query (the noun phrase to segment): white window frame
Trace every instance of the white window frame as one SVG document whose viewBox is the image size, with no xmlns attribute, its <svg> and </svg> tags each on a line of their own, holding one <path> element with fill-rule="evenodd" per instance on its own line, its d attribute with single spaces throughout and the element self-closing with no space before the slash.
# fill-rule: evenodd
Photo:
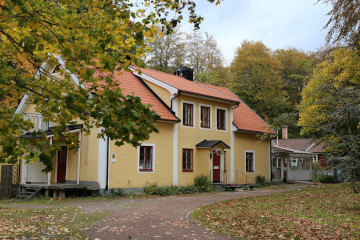
<svg viewBox="0 0 360 240">
<path fill-rule="evenodd" d="M 142 143 L 141 145 L 137 147 L 137 172 L 140 173 L 154 173 L 155 171 L 155 144 L 147 143 Z M 140 171 L 140 147 L 143 146 L 151 146 L 153 148 L 152 155 L 152 171 Z"/>
<path fill-rule="evenodd" d="M 253 150 L 245 150 L 244 153 L 245 164 L 244 169 L 245 169 L 245 173 L 249 173 L 250 174 L 255 173 L 256 169 L 255 171 L 255 167 L 256 163 L 255 165 L 256 158 L 255 151 Z M 246 169 L 246 154 L 248 153 L 253 153 L 253 172 L 248 172 Z"/>
<path fill-rule="evenodd" d="M 219 107 L 215 107 L 215 127 L 216 131 L 220 131 L 224 132 L 227 131 L 228 127 L 227 121 L 228 122 L 227 112 L 227 108 Z M 224 120 L 225 126 L 224 125 L 225 129 L 218 129 L 217 124 L 217 111 L 218 109 L 223 110 L 225 110 L 225 122 Z"/>
<path fill-rule="evenodd" d="M 203 104 L 199 104 L 199 128 L 202 129 L 208 130 L 212 130 L 212 107 L 211 105 Z M 210 109 L 210 128 L 207 128 L 201 127 L 201 107 L 209 107 Z"/>
<path fill-rule="evenodd" d="M 196 103 L 194 102 L 183 100 L 181 102 L 181 116 L 180 114 L 181 120 L 181 125 L 182 127 L 195 128 L 196 124 L 196 117 L 195 115 Z M 183 109 L 184 111 L 183 107 L 184 103 L 188 104 L 192 104 L 193 106 L 193 126 L 184 125 L 183 116 Z"/>
</svg>

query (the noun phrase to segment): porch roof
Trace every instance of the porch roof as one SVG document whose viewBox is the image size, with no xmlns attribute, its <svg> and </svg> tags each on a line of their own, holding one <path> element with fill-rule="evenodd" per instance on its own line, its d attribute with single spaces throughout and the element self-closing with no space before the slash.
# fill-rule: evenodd
<svg viewBox="0 0 360 240">
<path fill-rule="evenodd" d="M 314 155 L 314 153 L 310 152 L 303 151 L 291 149 L 283 147 L 282 147 L 276 146 L 278 147 L 273 147 L 274 151 L 277 152 L 288 153 L 301 154 L 310 155 Z"/>
<path fill-rule="evenodd" d="M 206 139 L 201 142 L 197 144 L 196 143 L 196 148 L 211 148 L 219 144 L 223 145 L 223 148 L 226 149 L 230 149 L 230 147 L 222 141 L 220 140 L 206 140 Z"/>
<path fill-rule="evenodd" d="M 53 127 L 50 127 L 49 129 L 45 131 L 45 135 L 41 132 L 27 132 L 20 137 L 30 139 L 43 138 L 44 136 L 48 136 L 53 135 Z M 75 124 L 71 125 L 67 125 L 66 127 L 68 132 L 70 132 L 79 129 L 83 128 L 83 124 Z"/>
</svg>

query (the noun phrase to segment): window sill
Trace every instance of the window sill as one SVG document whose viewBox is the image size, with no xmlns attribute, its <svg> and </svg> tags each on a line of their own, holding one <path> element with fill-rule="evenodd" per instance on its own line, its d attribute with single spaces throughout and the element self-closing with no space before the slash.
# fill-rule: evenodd
<svg viewBox="0 0 360 240">
<path fill-rule="evenodd" d="M 182 170 L 182 172 L 195 172 L 192 170 Z"/>
<path fill-rule="evenodd" d="M 251 170 L 245 172 L 250 173 L 254 173 L 256 171 L 251 171 L 253 170 L 249 171 Z"/>
<path fill-rule="evenodd" d="M 139 172 L 153 172 L 153 170 L 145 170 L 139 169 Z"/>
</svg>

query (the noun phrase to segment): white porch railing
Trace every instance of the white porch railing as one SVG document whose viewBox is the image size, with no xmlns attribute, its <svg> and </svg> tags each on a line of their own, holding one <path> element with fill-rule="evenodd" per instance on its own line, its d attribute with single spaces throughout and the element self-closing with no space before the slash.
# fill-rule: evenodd
<svg viewBox="0 0 360 240">
<path fill-rule="evenodd" d="M 34 128 L 30 130 L 30 132 L 35 131 L 42 130 L 46 131 L 47 130 L 51 127 L 54 127 L 55 125 L 55 123 L 51 122 L 44 122 L 43 119 L 42 115 L 37 113 L 24 113 L 23 116 L 25 120 L 31 120 L 34 126 Z"/>
</svg>

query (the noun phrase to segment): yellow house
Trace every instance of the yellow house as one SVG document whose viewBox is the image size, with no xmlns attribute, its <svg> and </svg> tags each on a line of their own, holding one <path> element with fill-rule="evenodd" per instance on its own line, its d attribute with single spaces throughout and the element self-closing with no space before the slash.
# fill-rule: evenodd
<svg viewBox="0 0 360 240">
<path fill-rule="evenodd" d="M 240 184 L 253 183 L 256 175 L 262 175 L 269 179 L 271 171 L 270 160 L 270 140 L 260 142 L 256 135 L 262 133 L 270 131 L 268 125 L 230 90 L 222 87 L 193 81 L 191 69 L 181 67 L 177 72 L 178 76 L 148 69 L 143 69 L 133 66 L 130 72 L 123 72 L 115 77 L 114 81 L 118 81 L 125 95 L 132 94 L 140 97 L 143 103 L 150 104 L 161 118 L 157 122 L 159 133 L 153 133 L 149 140 L 142 142 L 140 146 L 136 148 L 129 145 L 118 146 L 109 138 L 96 138 L 100 129 L 93 130 L 88 136 L 83 133 L 81 123 L 68 126 L 68 131 L 77 135 L 80 142 L 79 148 L 76 152 L 68 151 L 67 146 L 63 146 L 53 159 L 54 167 L 53 171 L 47 174 L 41 172 L 43 166 L 41 162 L 36 162 L 28 164 L 22 163 L 21 180 L 22 184 L 55 186 L 61 184 L 67 184 L 73 188 L 84 186 L 104 192 L 109 189 L 120 188 L 126 191 L 139 191 L 148 182 L 156 182 L 159 186 L 174 185 L 184 185 L 191 184 L 196 175 L 208 175 L 212 183 Z M 26 94 L 15 112 L 22 113 L 26 117 L 33 120 L 37 128 L 47 129 L 51 142 L 51 124 L 42 122 L 42 117 L 35 112 L 34 106 L 26 104 Z M 60 67 L 64 67 L 63 59 L 59 58 Z M 77 77 L 72 75 L 75 84 L 79 84 Z M 57 75 L 47 65 L 50 74 Z"/>
</svg>

